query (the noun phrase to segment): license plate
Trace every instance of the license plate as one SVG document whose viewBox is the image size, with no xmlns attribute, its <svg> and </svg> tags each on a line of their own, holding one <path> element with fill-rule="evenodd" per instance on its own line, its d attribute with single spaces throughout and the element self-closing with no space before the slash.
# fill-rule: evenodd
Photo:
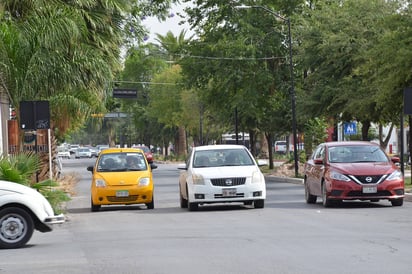
<svg viewBox="0 0 412 274">
<path fill-rule="evenodd" d="M 227 197 L 229 197 L 236 196 L 237 190 L 236 192 L 236 188 L 226 188 L 228 189 L 223 189 L 222 192 L 222 196 Z"/>
<path fill-rule="evenodd" d="M 377 193 L 377 187 L 375 186 L 364 186 L 362 190 L 363 193 Z"/>
<path fill-rule="evenodd" d="M 127 197 L 129 196 L 129 192 L 127 190 L 123 190 L 121 191 L 117 191 L 116 193 L 116 197 Z"/>
</svg>

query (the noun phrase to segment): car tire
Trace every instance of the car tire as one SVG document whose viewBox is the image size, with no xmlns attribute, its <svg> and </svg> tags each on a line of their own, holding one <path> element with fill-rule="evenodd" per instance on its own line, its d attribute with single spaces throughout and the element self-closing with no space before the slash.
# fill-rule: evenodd
<svg viewBox="0 0 412 274">
<path fill-rule="evenodd" d="M 255 200 L 254 203 L 254 208 L 264 208 L 264 204 L 265 200 L 263 199 L 258 199 L 260 200 Z"/>
<path fill-rule="evenodd" d="M 188 206 L 189 211 L 197 211 L 198 209 L 198 203 L 190 203 L 189 201 Z"/>
<path fill-rule="evenodd" d="M 16 207 L 8 207 L 0 210 L 0 248 L 19 248 L 23 246 L 31 239 L 34 229 L 34 222 L 30 214 L 26 210 Z"/>
<path fill-rule="evenodd" d="M 152 201 L 150 203 L 146 203 L 147 209 L 154 209 L 154 195 L 152 195 Z"/>
<path fill-rule="evenodd" d="M 332 201 L 329 199 L 328 199 L 326 191 L 326 184 L 324 183 L 322 183 L 322 203 L 325 208 L 331 207 L 332 205 Z"/>
<path fill-rule="evenodd" d="M 180 204 L 180 207 L 183 208 L 188 208 L 188 203 L 187 199 L 186 199 L 183 197 L 181 189 L 180 188 L 182 187 L 179 187 Z"/>
<path fill-rule="evenodd" d="M 311 204 L 315 204 L 317 200 L 317 196 L 313 195 L 310 193 L 309 188 L 307 184 L 306 179 L 305 180 L 304 184 L 305 186 L 305 197 L 306 203 Z"/>
<path fill-rule="evenodd" d="M 91 210 L 92 212 L 96 212 L 100 210 L 101 206 L 102 205 L 94 205 L 92 199 L 91 202 Z"/>
<path fill-rule="evenodd" d="M 189 197 L 188 188 L 186 185 L 186 193 L 188 206 L 188 210 L 191 211 L 197 211 L 199 206 L 199 204 L 197 203 L 193 203 L 189 201 Z"/>
<path fill-rule="evenodd" d="M 394 199 L 390 200 L 390 201 L 393 207 L 394 206 L 402 206 L 403 204 L 403 200 L 405 199 L 401 198 L 398 198 L 400 199 Z"/>
</svg>

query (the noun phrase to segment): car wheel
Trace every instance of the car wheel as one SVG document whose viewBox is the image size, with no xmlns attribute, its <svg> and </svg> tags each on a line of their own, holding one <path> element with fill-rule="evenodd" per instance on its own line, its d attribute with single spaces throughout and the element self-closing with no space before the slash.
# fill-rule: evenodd
<svg viewBox="0 0 412 274">
<path fill-rule="evenodd" d="M 197 211 L 198 209 L 198 203 L 190 203 L 189 201 L 188 206 L 189 211 Z"/>
<path fill-rule="evenodd" d="M 28 212 L 20 208 L 14 207 L 8 207 L 0 210 L 0 248 L 18 248 L 23 246 L 31 239 L 34 229 L 34 223 L 32 218 Z"/>
<path fill-rule="evenodd" d="M 317 196 L 311 194 L 309 190 L 309 188 L 307 184 L 306 179 L 305 180 L 304 184 L 305 186 L 305 197 L 306 203 L 311 204 L 315 204 L 317 199 Z"/>
<path fill-rule="evenodd" d="M 198 203 L 196 203 L 190 202 L 189 197 L 188 191 L 188 187 L 186 185 L 186 192 L 188 207 L 189 211 L 197 211 L 199 206 Z"/>
<path fill-rule="evenodd" d="M 154 209 L 154 195 L 152 195 L 152 201 L 150 203 L 146 203 L 147 209 Z"/>
<path fill-rule="evenodd" d="M 96 212 L 100 210 L 99 209 L 102 207 L 99 205 L 94 205 L 92 199 L 91 201 L 91 210 L 92 212 Z"/>
<path fill-rule="evenodd" d="M 179 187 L 180 204 L 180 207 L 183 208 L 188 208 L 188 203 L 187 199 L 186 199 L 183 197 L 181 189 L 180 188 L 182 187 Z"/>
<path fill-rule="evenodd" d="M 390 200 L 390 201 L 393 207 L 394 206 L 402 206 L 403 204 L 403 198 L 398 198 L 400 199 L 394 199 Z"/>
<path fill-rule="evenodd" d="M 259 200 L 255 200 L 254 203 L 254 208 L 264 208 L 264 201 L 266 200 L 260 199 Z"/>
<path fill-rule="evenodd" d="M 327 194 L 326 187 L 325 183 L 322 183 L 322 201 L 323 205 L 325 208 L 330 207 L 331 207 L 332 203 L 330 199 L 328 199 Z"/>
</svg>

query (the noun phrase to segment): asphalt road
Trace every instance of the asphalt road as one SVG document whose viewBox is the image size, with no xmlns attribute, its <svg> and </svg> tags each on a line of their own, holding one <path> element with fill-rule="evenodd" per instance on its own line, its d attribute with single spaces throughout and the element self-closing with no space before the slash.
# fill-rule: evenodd
<svg viewBox="0 0 412 274">
<path fill-rule="evenodd" d="M 76 172 L 80 179 L 76 189 L 77 193 L 68 205 L 67 214 L 68 221 L 48 233 L 35 232 L 27 247 L 14 250 L 0 250 L 0 273 L 201 273 L 356 273 L 412 273 L 411 247 L 412 215 L 412 203 L 404 203 L 404 207 L 392 207 L 386 200 L 378 203 L 358 202 L 345 203 L 341 208 L 322 208 L 321 203 L 309 205 L 304 202 L 304 191 L 302 185 L 278 182 L 267 182 L 267 198 L 264 210 L 240 205 L 215 205 L 202 207 L 196 213 L 179 208 L 179 202 L 176 165 L 161 165 L 154 171 L 155 185 L 155 210 L 148 210 L 143 206 L 127 206 L 105 207 L 100 212 L 90 213 L 90 173 L 85 170 L 90 160 L 71 160 L 63 161 L 64 172 Z"/>
</svg>

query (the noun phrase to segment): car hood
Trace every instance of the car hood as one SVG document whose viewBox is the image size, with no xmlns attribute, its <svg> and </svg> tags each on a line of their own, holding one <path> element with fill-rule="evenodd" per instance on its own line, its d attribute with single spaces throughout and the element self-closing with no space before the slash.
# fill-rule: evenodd
<svg viewBox="0 0 412 274">
<path fill-rule="evenodd" d="M 391 164 L 382 162 L 378 162 L 374 163 L 369 162 L 367 163 L 340 163 L 330 164 L 331 168 L 339 170 L 340 172 L 344 174 L 363 175 L 376 175 L 389 174 L 395 171 L 397 169 Z"/>
<path fill-rule="evenodd" d="M 139 179 L 145 177 L 150 177 L 151 175 L 149 171 L 128 171 L 126 172 L 102 172 L 95 178 L 100 178 L 104 180 L 105 181 L 107 185 L 113 186 L 132 185 L 138 184 Z"/>
<path fill-rule="evenodd" d="M 195 173 L 200 174 L 205 177 L 208 178 L 216 178 L 237 177 L 251 177 L 253 172 L 260 172 L 259 168 L 255 166 L 221 166 L 223 167 L 203 168 L 197 168 L 195 169 Z"/>
</svg>

